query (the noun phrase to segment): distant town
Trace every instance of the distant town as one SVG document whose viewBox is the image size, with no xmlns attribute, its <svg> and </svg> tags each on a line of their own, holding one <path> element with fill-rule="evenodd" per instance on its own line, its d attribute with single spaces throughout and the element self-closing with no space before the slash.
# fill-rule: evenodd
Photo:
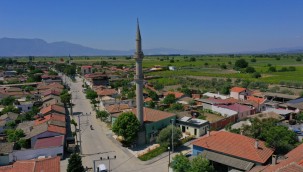
<svg viewBox="0 0 303 172">
<path fill-rule="evenodd" d="M 237 172 L 241 171 L 260 172 L 295 172 L 303 171 L 303 101 L 302 54 L 200 55 L 161 55 L 145 57 L 142 49 L 140 28 L 138 22 L 136 36 L 136 49 L 133 56 L 90 57 L 88 56 L 74 57 L 70 55 L 66 57 L 4 57 L 0 59 L 1 71 L 0 76 L 0 171 L 7 172 L 21 171 L 50 172 L 64 171 L 73 172 L 91 171 L 98 172 L 112 171 L 123 172 L 139 171 L 212 172 Z"/>
</svg>

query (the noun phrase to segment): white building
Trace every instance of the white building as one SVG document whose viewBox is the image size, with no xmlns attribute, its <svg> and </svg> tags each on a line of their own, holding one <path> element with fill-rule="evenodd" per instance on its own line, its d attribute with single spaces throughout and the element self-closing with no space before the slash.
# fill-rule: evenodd
<svg viewBox="0 0 303 172">
<path fill-rule="evenodd" d="M 208 121 L 200 119 L 189 117 L 183 117 L 177 121 L 177 126 L 180 127 L 180 128 L 182 132 L 193 136 L 197 138 L 206 134 L 210 127 L 209 125 L 210 125 Z"/>
</svg>

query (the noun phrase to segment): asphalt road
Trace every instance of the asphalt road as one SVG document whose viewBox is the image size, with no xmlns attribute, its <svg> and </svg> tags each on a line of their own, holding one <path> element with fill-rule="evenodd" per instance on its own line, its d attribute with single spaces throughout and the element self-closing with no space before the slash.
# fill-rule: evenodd
<svg viewBox="0 0 303 172">
<path fill-rule="evenodd" d="M 111 160 L 109 165 L 109 160 L 97 161 L 96 166 L 101 163 L 106 165 L 108 169 L 110 164 L 111 171 L 116 172 L 132 172 L 136 171 L 153 172 L 157 172 L 168 171 L 167 167 L 168 165 L 168 157 L 163 158 L 158 161 L 151 164 L 147 165 L 142 164 L 138 159 L 130 154 L 123 151 L 120 146 L 113 142 L 107 135 L 112 132 L 107 128 L 105 123 L 102 122 L 98 119 L 96 119 L 96 115 L 88 99 L 85 98 L 85 95 L 82 91 L 82 79 L 77 77 L 76 82 L 72 82 L 69 78 L 63 79 L 70 86 L 72 94 L 72 101 L 74 105 L 73 110 L 73 114 L 71 118 L 75 120 L 78 124 L 78 116 L 80 113 L 80 122 L 81 136 L 82 160 L 83 166 L 86 167 L 93 168 L 93 160 L 99 160 L 101 156 L 103 159 L 108 157 L 112 158 L 116 155 L 116 159 Z M 61 161 L 61 171 L 66 171 L 68 159 L 64 159 L 66 160 Z M 92 131 L 89 126 L 92 125 L 94 129 Z M 74 131 L 74 128 L 71 129 Z"/>
</svg>

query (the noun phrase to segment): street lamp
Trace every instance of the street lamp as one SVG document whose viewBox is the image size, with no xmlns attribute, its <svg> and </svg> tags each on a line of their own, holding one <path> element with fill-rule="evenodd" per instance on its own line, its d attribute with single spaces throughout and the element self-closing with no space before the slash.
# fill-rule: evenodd
<svg viewBox="0 0 303 172">
<path fill-rule="evenodd" d="M 172 154 L 174 151 L 174 147 L 173 143 L 174 143 L 173 139 L 174 139 L 173 135 L 174 131 L 174 119 L 171 119 L 172 127 L 172 133 L 171 140 Z"/>
<path fill-rule="evenodd" d="M 168 147 L 169 157 L 168 170 L 169 172 L 170 162 L 170 147 Z"/>
</svg>

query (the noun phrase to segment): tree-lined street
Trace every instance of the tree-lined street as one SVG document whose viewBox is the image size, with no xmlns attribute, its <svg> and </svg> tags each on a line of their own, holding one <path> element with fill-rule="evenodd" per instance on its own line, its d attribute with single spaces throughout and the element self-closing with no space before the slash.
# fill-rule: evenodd
<svg viewBox="0 0 303 172">
<path fill-rule="evenodd" d="M 95 111 L 93 111 L 92 106 L 89 101 L 85 96 L 82 90 L 82 85 L 83 83 L 81 78 L 77 77 L 75 82 L 71 81 L 68 77 L 63 76 L 63 80 L 70 86 L 70 93 L 72 93 L 73 113 L 70 119 L 74 119 L 78 124 L 80 119 L 81 146 L 82 154 L 81 153 L 83 165 L 85 167 L 93 168 L 93 164 L 94 160 L 99 160 L 102 156 L 103 161 L 96 161 L 96 166 L 101 163 L 106 165 L 107 169 L 109 166 L 109 161 L 103 159 L 107 159 L 107 157 L 112 158 L 116 155 L 116 159 L 112 159 L 110 162 L 111 171 L 123 172 L 134 171 L 167 171 L 168 157 L 161 159 L 158 161 L 149 165 L 145 165 L 136 158 L 129 153 L 125 153 L 120 146 L 115 143 L 110 139 L 111 131 L 107 128 L 106 124 L 97 119 Z M 61 161 L 61 170 L 66 172 L 67 164 L 68 159 Z M 89 128 L 91 124 L 93 129 Z M 78 133 L 77 139 L 80 138 Z M 74 128 L 71 129 L 75 132 Z M 78 114 L 80 116 L 78 119 Z"/>
</svg>

